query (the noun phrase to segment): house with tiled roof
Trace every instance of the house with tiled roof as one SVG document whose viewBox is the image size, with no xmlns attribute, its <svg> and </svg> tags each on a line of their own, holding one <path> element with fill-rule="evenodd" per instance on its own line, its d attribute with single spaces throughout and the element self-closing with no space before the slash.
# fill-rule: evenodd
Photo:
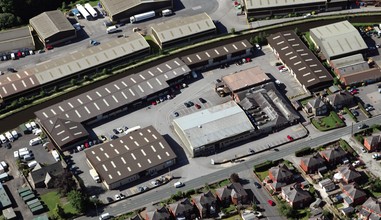
<svg viewBox="0 0 381 220">
<path fill-rule="evenodd" d="M 328 113 L 328 108 L 327 104 L 323 101 L 321 97 L 317 97 L 309 100 L 304 108 L 305 110 L 308 114 L 312 114 L 316 116 L 320 116 L 325 115 Z"/>
<path fill-rule="evenodd" d="M 231 203 L 231 195 L 232 191 L 230 187 L 226 186 L 218 188 L 217 188 L 215 192 L 216 197 L 218 201 L 221 206 L 222 207 L 226 207 L 230 205 Z"/>
<path fill-rule="evenodd" d="M 309 173 L 313 173 L 317 172 L 319 168 L 323 167 L 325 164 L 325 160 L 319 155 L 321 154 L 313 154 L 315 155 L 311 155 L 305 156 L 300 159 L 300 163 L 299 165 L 304 172 Z"/>
<path fill-rule="evenodd" d="M 231 192 L 231 197 L 233 204 L 237 205 L 240 204 L 246 204 L 248 201 L 249 200 L 247 192 L 245 190 L 241 184 L 239 183 L 233 182 L 235 183 L 230 184 L 228 187 L 232 189 Z"/>
<path fill-rule="evenodd" d="M 381 133 L 379 132 L 377 133 L 375 133 L 370 136 L 366 137 L 364 137 L 364 143 L 363 143 L 365 148 L 370 152 L 375 151 L 377 151 L 381 149 Z"/>
<path fill-rule="evenodd" d="M 380 199 L 376 199 L 372 197 L 369 197 L 362 205 L 361 209 L 359 213 L 359 217 L 364 220 L 377 220 L 381 219 L 381 203 Z"/>
<path fill-rule="evenodd" d="M 271 188 L 276 191 L 279 191 L 281 188 L 282 187 L 291 183 L 294 181 L 293 176 L 293 174 L 288 168 L 285 164 L 280 164 L 280 165 L 273 167 L 269 169 L 269 179 L 270 179 L 269 183 Z"/>
<path fill-rule="evenodd" d="M 217 202 L 216 198 L 211 191 L 208 191 L 208 192 L 200 194 L 192 198 L 192 204 L 194 204 L 198 210 L 199 212 L 199 216 L 202 218 L 206 218 L 212 216 L 216 213 L 216 202 Z"/>
<path fill-rule="evenodd" d="M 167 209 L 163 206 L 163 207 L 156 209 L 152 211 L 147 211 L 145 218 L 145 220 L 170 220 L 171 218 L 170 214 Z"/>
<path fill-rule="evenodd" d="M 356 206 L 364 203 L 367 198 L 367 196 L 365 192 L 360 189 L 359 189 L 352 183 L 353 184 L 343 185 L 342 187 L 344 204 L 347 206 Z"/>
<path fill-rule="evenodd" d="M 341 163 L 343 158 L 347 156 L 347 153 L 340 147 L 334 147 L 332 148 L 328 148 L 320 152 L 320 155 L 325 159 L 327 163 L 333 165 Z"/>
<path fill-rule="evenodd" d="M 143 218 L 138 214 L 136 215 L 135 215 L 129 218 L 128 220 L 143 220 Z"/>
<path fill-rule="evenodd" d="M 57 162 L 52 164 L 46 165 L 42 165 L 38 163 L 28 175 L 28 178 L 31 185 L 34 189 L 39 188 L 52 188 L 55 179 L 64 173 L 64 169 L 60 160 Z"/>
<path fill-rule="evenodd" d="M 293 208 L 301 208 L 308 207 L 312 201 L 312 197 L 309 192 L 304 190 L 297 185 L 298 184 L 293 184 L 283 187 L 282 186 L 281 194 L 282 198 Z"/>
<path fill-rule="evenodd" d="M 355 100 L 354 96 L 347 91 L 340 91 L 342 92 L 335 93 L 327 96 L 327 99 L 330 104 L 333 108 L 337 110 L 341 109 L 345 107 L 351 107 L 355 105 Z"/>
<path fill-rule="evenodd" d="M 183 218 L 186 219 L 196 219 L 195 208 L 194 206 L 188 198 L 185 198 L 180 201 L 169 205 L 169 211 L 172 215 L 174 218 L 179 219 Z"/>
<path fill-rule="evenodd" d="M 360 177 L 361 179 L 361 174 L 354 169 L 351 165 L 347 164 L 345 165 L 343 165 L 338 168 L 338 173 L 334 176 L 339 180 L 343 181 L 346 184 L 350 184 L 348 183 L 356 182 Z"/>
</svg>

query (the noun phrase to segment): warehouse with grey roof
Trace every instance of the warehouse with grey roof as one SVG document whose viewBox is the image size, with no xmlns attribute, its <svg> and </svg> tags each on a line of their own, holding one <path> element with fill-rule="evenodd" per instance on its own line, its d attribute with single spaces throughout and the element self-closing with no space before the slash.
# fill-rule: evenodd
<svg viewBox="0 0 381 220">
<path fill-rule="evenodd" d="M 153 37 L 157 44 L 162 48 L 169 47 L 175 44 L 188 43 L 195 41 L 199 41 L 203 39 L 212 37 L 216 32 L 216 27 L 212 19 L 205 12 L 203 13 L 186 17 L 173 18 L 171 20 L 160 23 L 153 24 L 151 27 Z"/>
<path fill-rule="evenodd" d="M 150 126 L 145 128 L 142 128 L 119 138 L 91 148 L 85 151 L 88 164 L 97 171 L 107 189 L 114 189 L 139 179 L 145 176 L 155 174 L 161 170 L 166 169 L 176 164 L 176 155 L 173 151 L 170 146 L 160 133 L 154 128 L 154 127 Z"/>
<path fill-rule="evenodd" d="M 357 29 L 353 25 L 347 21 L 343 21 L 335 23 L 310 29 L 310 37 L 311 39 L 321 51 L 324 56 L 327 60 L 331 60 L 359 53 L 363 53 L 369 48 Z"/>
<path fill-rule="evenodd" d="M 216 153 L 230 146 L 235 143 L 248 139 L 256 135 L 255 129 L 252 123 L 249 119 L 244 111 L 233 101 L 230 101 L 225 103 L 202 110 L 182 117 L 176 118 L 172 122 L 175 132 L 179 137 L 192 157 L 204 156 Z"/>
<path fill-rule="evenodd" d="M 0 76 L 0 99 L 6 100 L 10 100 L 15 97 L 34 95 L 34 91 L 40 92 L 41 87 L 43 88 L 52 87 L 59 82 L 66 81 L 66 83 L 70 82 L 70 79 L 74 77 L 77 78 L 76 74 L 85 74 L 91 72 L 89 71 L 96 72 L 94 70 L 128 58 L 132 60 L 143 55 L 149 54 L 150 46 L 140 34 L 135 33 L 126 38 L 118 38 L 97 46 L 74 52 L 62 57 L 50 60 L 36 65 L 18 72 Z"/>
<path fill-rule="evenodd" d="M 40 14 L 30 19 L 29 23 L 33 31 L 36 32 L 41 42 L 45 45 L 54 45 L 68 41 L 77 37 L 75 29 L 66 17 L 62 12 L 58 10 L 52 11 L 47 11 Z"/>
<path fill-rule="evenodd" d="M 297 34 L 293 31 L 287 31 L 269 35 L 267 39 L 270 47 L 273 51 L 277 57 L 290 71 L 293 75 L 306 91 L 312 91 L 310 92 L 318 91 L 323 88 L 330 87 L 328 86 L 332 85 L 333 80 L 332 76 L 317 58 L 301 40 Z"/>
<path fill-rule="evenodd" d="M 157 12 L 159 12 L 164 9 L 173 9 L 173 0 L 101 0 L 100 2 L 103 8 L 107 13 L 108 16 L 111 20 L 116 22 L 121 21 L 129 20 L 130 17 L 138 14 L 154 10 Z"/>
<path fill-rule="evenodd" d="M 35 43 L 29 27 L 25 26 L 25 27 L 18 28 L 6 30 L 0 32 L 0 53 L 3 53 L 17 51 L 24 51 L 35 50 Z"/>
<path fill-rule="evenodd" d="M 53 141 L 62 150 L 66 150 L 85 140 L 88 136 L 84 125 L 94 123 L 110 116 L 127 110 L 128 106 L 138 105 L 156 98 L 158 93 L 165 94 L 168 90 L 171 83 L 176 83 L 185 77 L 183 76 L 189 74 L 190 70 L 179 58 L 174 59 L 138 73 L 127 76 L 123 78 L 61 102 L 36 112 L 35 113 L 42 126 Z"/>
</svg>

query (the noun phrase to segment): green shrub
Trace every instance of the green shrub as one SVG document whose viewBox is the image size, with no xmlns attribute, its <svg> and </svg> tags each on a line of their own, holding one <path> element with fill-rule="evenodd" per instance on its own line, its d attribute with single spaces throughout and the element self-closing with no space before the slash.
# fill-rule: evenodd
<svg viewBox="0 0 381 220">
<path fill-rule="evenodd" d="M 295 156 L 297 157 L 301 157 L 312 153 L 313 151 L 311 147 L 306 147 L 304 148 L 303 148 L 295 152 Z"/>
<path fill-rule="evenodd" d="M 267 170 L 273 166 L 273 161 L 268 161 L 270 160 L 266 161 L 262 163 L 258 164 L 254 166 L 254 171 L 258 171 L 259 172 Z"/>
</svg>

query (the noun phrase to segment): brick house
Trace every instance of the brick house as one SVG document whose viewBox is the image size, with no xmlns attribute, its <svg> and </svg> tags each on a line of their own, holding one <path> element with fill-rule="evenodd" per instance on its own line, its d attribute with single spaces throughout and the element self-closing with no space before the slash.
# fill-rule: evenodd
<svg viewBox="0 0 381 220">
<path fill-rule="evenodd" d="M 309 174 L 309 173 L 313 173 L 317 172 L 319 168 L 323 167 L 325 164 L 325 160 L 318 154 L 313 154 L 315 155 L 302 157 L 300 161 L 300 165 L 299 165 L 303 171 Z"/>
<path fill-rule="evenodd" d="M 364 146 L 369 152 L 381 150 L 381 133 L 378 133 L 364 138 Z"/>
<path fill-rule="evenodd" d="M 336 147 L 332 148 L 328 148 L 320 152 L 320 155 L 325 159 L 328 164 L 335 165 L 341 163 L 343 158 L 347 156 L 347 153 L 340 147 Z"/>
<path fill-rule="evenodd" d="M 356 206 L 364 203 L 367 198 L 367 196 L 365 192 L 359 189 L 358 190 L 354 184 L 349 184 L 347 185 L 343 185 L 342 189 L 344 196 L 344 202 L 347 206 L 351 206 L 355 207 Z"/>
<path fill-rule="evenodd" d="M 203 193 L 192 198 L 192 204 L 195 205 L 199 212 L 199 216 L 202 218 L 207 218 L 214 215 L 216 212 L 216 201 L 217 203 L 216 197 L 211 193 L 213 192 L 209 191 L 205 193 Z"/>
<path fill-rule="evenodd" d="M 315 116 L 319 116 L 326 115 L 328 112 L 328 107 L 326 103 L 319 97 L 309 100 L 304 108 L 306 112 L 310 114 L 314 114 Z"/>
<path fill-rule="evenodd" d="M 148 211 L 146 214 L 145 220 L 170 220 L 171 217 L 170 214 L 167 209 L 164 206 L 162 207 L 152 211 Z"/>
<path fill-rule="evenodd" d="M 360 219 L 367 220 L 380 219 L 381 217 L 381 201 L 378 199 L 374 199 L 376 198 L 369 197 L 362 205 L 359 215 Z"/>
<path fill-rule="evenodd" d="M 327 96 L 327 99 L 330 104 L 333 108 L 337 110 L 341 109 L 345 107 L 351 107 L 355 105 L 355 99 L 353 95 L 346 91 L 340 91 L 342 92 L 335 93 Z"/>
<path fill-rule="evenodd" d="M 351 182 L 356 182 L 360 177 L 361 179 L 361 174 L 354 169 L 351 165 L 347 164 L 348 165 L 343 165 L 338 168 L 338 173 L 341 178 L 341 181 L 346 184 L 353 183 Z"/>
<path fill-rule="evenodd" d="M 282 187 L 291 183 L 294 181 L 293 177 L 293 173 L 289 170 L 287 166 L 283 164 L 280 164 L 280 165 L 273 167 L 269 169 L 269 183 L 271 188 L 276 191 L 279 191 L 281 188 Z"/>
<path fill-rule="evenodd" d="M 294 185 L 290 185 L 283 187 L 282 186 L 281 194 L 282 198 L 293 208 L 303 208 L 309 206 L 312 201 L 312 197 L 309 192 L 302 189 L 296 184 L 292 184 Z"/>
</svg>

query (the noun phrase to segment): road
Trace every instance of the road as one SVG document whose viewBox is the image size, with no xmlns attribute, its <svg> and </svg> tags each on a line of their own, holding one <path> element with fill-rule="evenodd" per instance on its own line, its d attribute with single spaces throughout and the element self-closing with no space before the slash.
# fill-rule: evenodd
<svg viewBox="0 0 381 220">
<path fill-rule="evenodd" d="M 185 186 L 180 190 L 185 191 L 192 189 L 198 188 L 205 185 L 205 183 L 212 183 L 227 178 L 232 173 L 237 173 L 241 171 L 251 169 L 255 165 L 270 160 L 278 160 L 299 150 L 307 146 L 313 147 L 320 146 L 340 138 L 346 135 L 350 135 L 353 128 L 353 133 L 358 131 L 357 127 L 358 123 L 354 125 L 339 129 L 334 132 L 324 134 L 319 137 L 305 140 L 300 140 L 282 147 L 278 151 L 274 151 L 263 153 L 267 155 L 260 154 L 245 162 L 235 165 L 237 166 L 228 167 L 222 170 L 185 182 Z M 151 203 L 155 203 L 169 197 L 177 192 L 177 189 L 172 187 L 160 189 L 154 192 L 150 192 L 113 204 L 104 208 L 104 210 L 99 210 L 99 213 L 103 212 L 107 212 L 115 216 L 132 211 L 145 206 Z M 361 122 L 369 125 L 381 123 L 381 115 Z M 91 216 L 81 217 L 76 219 L 96 219 L 96 216 Z"/>
</svg>

